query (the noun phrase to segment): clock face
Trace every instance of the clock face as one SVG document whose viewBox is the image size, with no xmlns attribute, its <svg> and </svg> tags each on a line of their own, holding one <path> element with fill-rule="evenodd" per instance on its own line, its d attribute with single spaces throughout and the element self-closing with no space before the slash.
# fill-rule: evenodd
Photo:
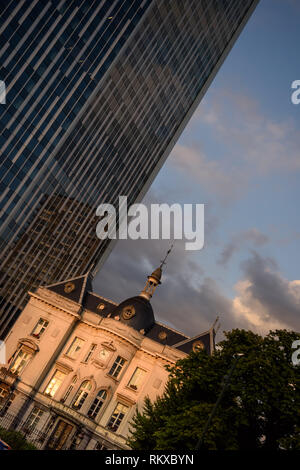
<svg viewBox="0 0 300 470">
<path fill-rule="evenodd" d="M 106 349 L 102 349 L 99 353 L 99 355 L 100 359 L 105 360 L 110 356 L 110 351 L 109 351 Z"/>
<path fill-rule="evenodd" d="M 122 311 L 122 315 L 125 320 L 127 320 L 131 318 L 135 315 L 135 310 L 134 306 L 130 306 L 132 305 L 128 306 L 125 306 Z"/>
</svg>

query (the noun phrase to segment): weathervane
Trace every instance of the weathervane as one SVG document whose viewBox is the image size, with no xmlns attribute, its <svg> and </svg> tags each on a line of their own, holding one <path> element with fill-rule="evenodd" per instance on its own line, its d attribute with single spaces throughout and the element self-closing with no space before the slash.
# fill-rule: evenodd
<svg viewBox="0 0 300 470">
<path fill-rule="evenodd" d="M 164 264 L 165 266 L 166 264 L 166 260 L 172 250 L 173 246 L 173 243 L 167 252 L 164 259 L 162 260 L 161 261 L 160 268 L 162 268 Z"/>
</svg>

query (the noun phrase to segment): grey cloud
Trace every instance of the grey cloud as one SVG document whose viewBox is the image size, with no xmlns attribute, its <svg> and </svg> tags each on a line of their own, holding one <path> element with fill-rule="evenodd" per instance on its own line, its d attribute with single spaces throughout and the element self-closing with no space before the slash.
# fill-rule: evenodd
<svg viewBox="0 0 300 470">
<path fill-rule="evenodd" d="M 286 280 L 278 271 L 277 263 L 272 259 L 262 257 L 253 250 L 252 257 L 242 263 L 242 267 L 245 277 L 249 281 L 249 285 L 247 291 L 250 295 L 248 299 L 258 301 L 263 308 L 265 313 L 271 318 L 281 322 L 292 328 L 299 328 L 300 324 L 300 282 Z M 249 304 L 249 300 L 244 303 Z"/>
<path fill-rule="evenodd" d="M 269 241 L 269 237 L 262 233 L 258 230 L 255 227 L 246 231 L 241 232 L 233 236 L 231 241 L 224 247 L 218 260 L 218 264 L 223 265 L 221 266 L 226 266 L 229 261 L 233 255 L 235 253 L 241 249 L 244 245 L 250 243 L 256 246 L 260 246 L 264 245 Z"/>
</svg>

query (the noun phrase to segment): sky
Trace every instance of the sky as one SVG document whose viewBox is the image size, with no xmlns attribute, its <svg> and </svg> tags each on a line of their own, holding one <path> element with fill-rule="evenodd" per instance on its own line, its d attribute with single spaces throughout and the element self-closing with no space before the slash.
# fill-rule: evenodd
<svg viewBox="0 0 300 470">
<path fill-rule="evenodd" d="M 199 251 L 185 251 L 184 242 L 176 241 L 164 272 L 162 282 L 151 301 L 156 319 L 192 336 L 209 329 L 218 315 L 221 325 L 217 339 L 222 339 L 223 332 L 236 328 L 244 328 L 263 334 L 280 327 L 300 331 L 300 223 L 299 212 L 300 190 L 300 106 L 291 103 L 291 85 L 294 80 L 300 80 L 300 59 L 297 46 L 300 42 L 300 2 L 296 0 L 261 0 L 253 14 L 144 199 L 147 206 L 154 202 L 205 204 L 205 247 Z M 167 240 L 120 240 L 94 280 L 94 291 L 117 302 L 138 294 L 143 288 L 147 277 L 159 264 L 170 245 Z"/>
</svg>

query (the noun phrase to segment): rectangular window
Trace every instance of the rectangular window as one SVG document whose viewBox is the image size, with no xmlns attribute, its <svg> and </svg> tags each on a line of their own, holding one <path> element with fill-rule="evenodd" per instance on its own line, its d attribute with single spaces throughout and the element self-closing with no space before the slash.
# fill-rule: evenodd
<svg viewBox="0 0 300 470">
<path fill-rule="evenodd" d="M 50 395 L 52 398 L 58 390 L 62 383 L 66 375 L 66 374 L 58 370 L 56 370 L 50 381 L 47 386 L 46 391 L 45 389 L 45 394 Z"/>
<path fill-rule="evenodd" d="M 134 390 L 138 390 L 143 382 L 144 378 L 146 374 L 146 371 L 138 367 L 137 367 L 134 372 L 128 384 L 128 386 Z"/>
<path fill-rule="evenodd" d="M 25 428 L 31 431 L 33 431 L 36 427 L 42 416 L 44 412 L 39 408 L 38 407 L 34 407 L 27 420 L 25 426 Z"/>
<path fill-rule="evenodd" d="M 33 336 L 39 339 L 46 329 L 49 323 L 48 321 L 43 319 L 44 318 L 40 318 L 33 330 L 31 334 Z"/>
<path fill-rule="evenodd" d="M 96 348 L 97 345 L 96 344 L 92 344 L 83 362 L 87 363 L 90 359 L 93 353 Z"/>
<path fill-rule="evenodd" d="M 16 373 L 14 374 L 19 374 L 22 372 L 32 356 L 31 354 L 21 349 L 16 353 L 16 354 L 11 364 L 10 368 L 11 372 Z"/>
<path fill-rule="evenodd" d="M 110 418 L 108 423 L 107 426 L 111 431 L 116 432 L 118 429 L 128 410 L 128 406 L 121 404 L 123 403 L 118 403 L 113 413 Z"/>
<path fill-rule="evenodd" d="M 71 344 L 66 353 L 66 355 L 73 359 L 77 358 L 80 351 L 81 350 L 84 343 L 84 340 L 80 339 L 81 338 L 76 337 Z"/>
<path fill-rule="evenodd" d="M 115 378 L 119 377 L 122 370 L 125 364 L 125 359 L 118 355 L 108 374 Z"/>
</svg>

